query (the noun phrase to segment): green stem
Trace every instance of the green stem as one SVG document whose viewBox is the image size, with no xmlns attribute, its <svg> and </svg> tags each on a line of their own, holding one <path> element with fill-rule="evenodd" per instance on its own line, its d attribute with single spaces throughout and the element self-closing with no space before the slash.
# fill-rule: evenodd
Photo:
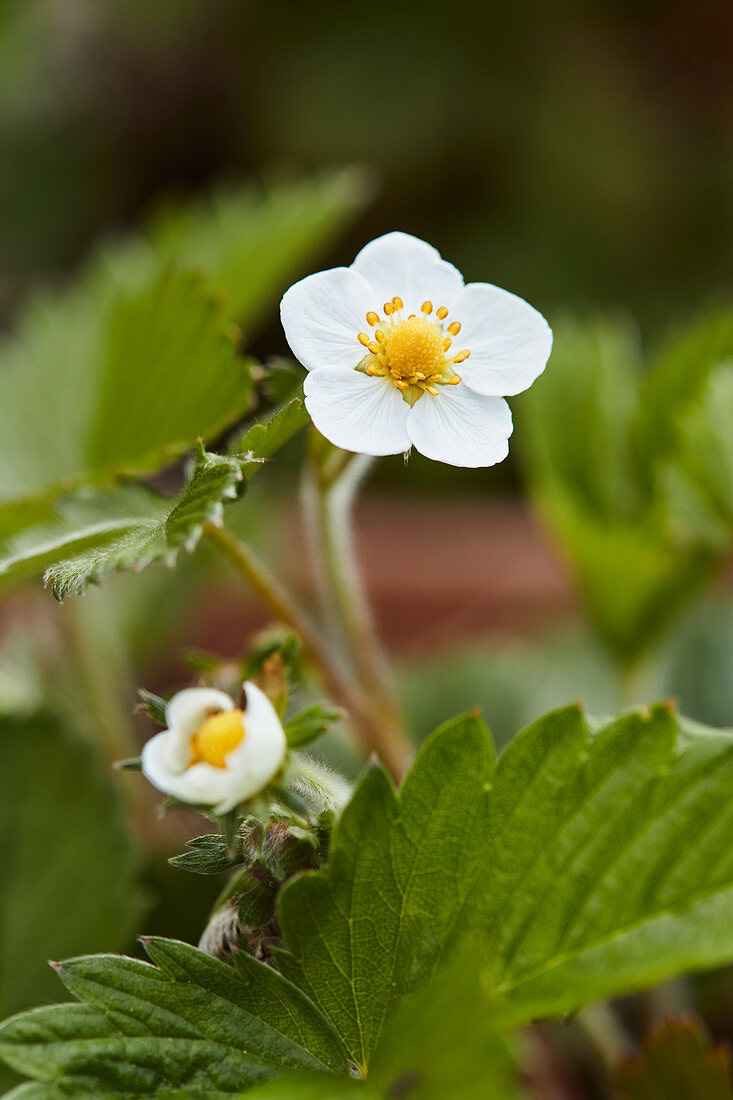
<svg viewBox="0 0 733 1100">
<path fill-rule="evenodd" d="M 276 618 L 291 627 L 301 638 L 305 653 L 319 669 L 329 693 L 346 709 L 353 726 L 368 751 L 375 752 L 397 780 L 404 772 L 404 758 L 378 714 L 367 703 L 357 683 L 341 667 L 308 617 L 247 546 L 238 542 L 224 530 L 212 524 L 205 524 L 203 531 L 205 536 L 225 557 L 237 573 L 258 596 Z"/>
<path fill-rule="evenodd" d="M 356 491 L 371 461 L 368 457 L 337 451 L 323 465 L 312 456 L 304 488 L 304 500 L 320 562 L 322 586 L 331 615 L 336 621 L 355 675 L 378 714 L 381 722 L 393 745 L 393 754 L 398 761 L 400 776 L 406 771 L 413 756 L 395 691 L 390 667 L 383 651 L 365 594 L 354 550 L 351 519 Z"/>
</svg>

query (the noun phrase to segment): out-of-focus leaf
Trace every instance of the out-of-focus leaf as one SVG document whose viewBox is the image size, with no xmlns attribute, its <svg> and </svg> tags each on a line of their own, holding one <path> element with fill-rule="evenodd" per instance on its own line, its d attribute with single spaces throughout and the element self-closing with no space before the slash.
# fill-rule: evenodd
<svg viewBox="0 0 733 1100">
<path fill-rule="evenodd" d="M 320 704 L 313 704 L 287 720 L 284 726 L 289 748 L 294 749 L 303 748 L 330 730 L 334 724 L 343 719 L 343 712 L 337 708 Z"/>
<path fill-rule="evenodd" d="M 686 411 L 678 427 L 676 446 L 667 475 L 666 485 L 670 498 L 669 510 L 678 532 L 689 541 L 704 532 L 711 541 L 726 550 L 733 531 L 733 366 L 726 362 L 713 372 L 703 393 Z"/>
<path fill-rule="evenodd" d="M 40 713 L 26 717 L 0 717 L 0 748 L 3 763 L 0 780 L 0 1016 L 57 996 L 57 985 L 46 961 L 81 950 L 116 950 L 126 945 L 141 911 L 135 888 L 137 861 L 113 783 L 89 746 L 73 736 L 51 714 Z"/>
<path fill-rule="evenodd" d="M 493 1033 L 486 1009 L 486 996 L 481 987 L 480 970 L 471 951 L 464 951 L 439 971 L 427 986 L 408 999 L 387 1022 L 370 1071 L 370 1080 L 382 1088 L 380 1095 L 390 1097 L 403 1095 L 413 1100 L 442 1100 L 453 1095 L 465 1100 L 518 1100 L 523 1095 L 518 1084 L 516 1060 L 508 1040 Z"/>
<path fill-rule="evenodd" d="M 138 571 L 153 561 L 162 559 L 169 564 L 174 562 L 180 549 L 193 550 L 199 541 L 205 523 L 222 523 L 224 501 L 236 497 L 238 484 L 242 478 L 241 463 L 236 459 L 204 452 L 201 448 L 184 490 L 174 501 L 157 496 L 148 516 L 129 523 L 122 534 L 117 529 L 111 539 L 79 554 L 59 560 L 46 571 L 45 580 L 58 600 L 70 594 L 82 594 L 89 584 L 97 584 L 111 571 L 133 570 Z"/>
<path fill-rule="evenodd" d="M 0 477 L 2 502 L 40 497 L 79 483 L 107 482 L 125 475 L 143 474 L 159 469 L 190 448 L 197 437 L 213 438 L 242 413 L 250 401 L 251 381 L 246 362 L 237 356 L 232 339 L 226 334 L 222 314 L 201 279 L 189 273 L 167 272 L 151 281 L 125 281 L 99 263 L 87 275 L 85 283 L 53 298 L 34 302 L 24 314 L 15 337 L 0 347 Z"/>
<path fill-rule="evenodd" d="M 733 354 L 733 315 L 728 311 L 706 317 L 664 350 L 647 376 L 642 373 L 639 343 L 628 323 L 558 321 L 549 368 L 519 403 L 525 421 L 518 434 L 530 488 L 540 513 L 577 576 L 594 630 L 619 661 L 632 664 L 667 628 L 681 606 L 700 589 L 721 551 L 721 540 L 708 523 L 683 521 L 693 504 L 693 495 L 670 475 L 678 470 L 675 450 L 679 426 L 706 388 L 720 360 Z M 693 505 L 698 520 L 706 505 L 699 493 Z"/>
<path fill-rule="evenodd" d="M 253 186 L 220 190 L 207 199 L 177 209 L 170 207 L 155 218 L 150 231 L 155 249 L 163 259 L 200 270 L 224 296 L 227 313 L 249 332 L 286 288 L 288 278 L 302 269 L 313 254 L 326 248 L 363 205 L 370 191 L 365 174 L 355 169 L 347 169 L 316 178 L 275 183 L 262 189 Z"/>
<path fill-rule="evenodd" d="M 692 1020 L 673 1020 L 666 1023 L 646 1041 L 642 1055 L 623 1066 L 619 1073 L 618 1100 L 733 1100 L 729 1051 L 721 1047 L 713 1048 L 700 1027 Z"/>
</svg>

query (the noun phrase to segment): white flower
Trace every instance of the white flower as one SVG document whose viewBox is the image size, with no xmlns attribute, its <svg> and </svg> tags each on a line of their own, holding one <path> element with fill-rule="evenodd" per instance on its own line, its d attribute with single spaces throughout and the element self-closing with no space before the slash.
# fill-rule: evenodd
<svg viewBox="0 0 733 1100">
<path fill-rule="evenodd" d="M 413 446 L 429 458 L 459 466 L 475 467 L 492 465 L 506 458 L 513 421 L 504 397 L 524 391 L 544 369 L 551 350 L 552 332 L 542 315 L 517 296 L 487 283 L 464 284 L 461 274 L 430 245 L 404 233 L 393 232 L 366 245 L 352 265 L 314 274 L 291 287 L 282 298 L 281 317 L 286 336 L 296 357 L 310 373 L 305 383 L 305 404 L 316 427 L 333 445 L 372 456 L 406 452 Z"/>
<path fill-rule="evenodd" d="M 219 690 L 208 688 L 190 688 L 177 693 L 169 702 L 166 709 L 167 728 L 146 743 L 142 752 L 142 770 L 150 782 L 162 792 L 188 803 L 213 807 L 217 813 L 224 813 L 257 794 L 271 781 L 284 764 L 287 751 L 286 738 L 278 716 L 266 695 L 250 681 L 244 684 L 247 709 L 239 710 L 230 696 Z"/>
</svg>

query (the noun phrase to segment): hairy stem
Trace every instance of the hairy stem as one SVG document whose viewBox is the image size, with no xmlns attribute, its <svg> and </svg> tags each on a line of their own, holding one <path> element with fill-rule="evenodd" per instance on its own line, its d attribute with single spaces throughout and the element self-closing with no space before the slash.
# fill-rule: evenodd
<svg viewBox="0 0 733 1100">
<path fill-rule="evenodd" d="M 412 753 L 394 688 L 391 671 L 381 645 L 364 591 L 353 545 L 351 518 L 355 493 L 371 460 L 365 457 L 337 451 L 326 465 L 311 461 L 304 489 L 304 503 L 309 517 L 322 575 L 321 580 L 329 610 L 336 623 L 355 675 L 370 700 L 393 744 L 393 753 L 400 764 L 401 774 L 408 768 Z"/>
<path fill-rule="evenodd" d="M 212 524 L 205 524 L 202 534 L 223 554 L 237 573 L 258 596 L 275 618 L 291 627 L 301 637 L 305 653 L 318 668 L 328 691 L 346 710 L 355 731 L 368 751 L 375 752 L 398 781 L 405 771 L 405 757 L 379 713 L 369 706 L 357 683 L 340 665 L 306 614 L 291 597 L 277 579 L 273 577 L 248 547 L 240 543 L 222 529 Z"/>
</svg>

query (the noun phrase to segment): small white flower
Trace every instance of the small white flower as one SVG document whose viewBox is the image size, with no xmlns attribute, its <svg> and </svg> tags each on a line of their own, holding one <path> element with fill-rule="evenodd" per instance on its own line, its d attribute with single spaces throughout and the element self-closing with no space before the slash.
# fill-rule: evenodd
<svg viewBox="0 0 733 1100">
<path fill-rule="evenodd" d="M 404 233 L 393 232 L 366 245 L 352 265 L 311 275 L 287 290 L 281 304 L 281 318 L 288 342 L 296 357 L 310 373 L 305 383 L 305 403 L 316 428 L 332 443 L 344 449 L 372 455 L 394 454 L 415 448 L 429 458 L 464 467 L 490 466 L 506 458 L 513 421 L 505 398 L 525 390 L 544 369 L 551 350 L 552 332 L 542 315 L 517 296 L 487 283 L 464 284 L 461 274 L 430 245 Z"/>
<path fill-rule="evenodd" d="M 177 693 L 169 702 L 166 709 L 167 728 L 146 743 L 142 752 L 142 770 L 150 782 L 162 792 L 188 803 L 213 807 L 217 813 L 224 813 L 257 794 L 271 781 L 284 764 L 287 751 L 286 737 L 276 712 L 266 695 L 250 681 L 244 684 L 247 709 L 239 710 L 230 696 L 219 690 L 208 688 L 190 688 Z"/>
</svg>

